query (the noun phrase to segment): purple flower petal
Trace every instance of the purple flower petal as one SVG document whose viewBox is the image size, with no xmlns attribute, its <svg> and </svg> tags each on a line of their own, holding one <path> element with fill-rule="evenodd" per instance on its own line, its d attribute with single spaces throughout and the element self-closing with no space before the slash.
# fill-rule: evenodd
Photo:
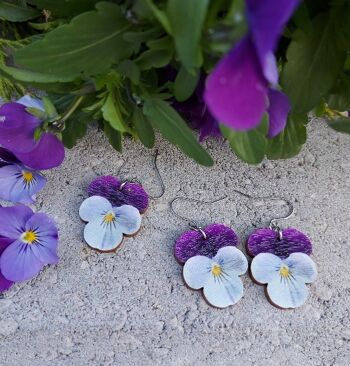
<svg viewBox="0 0 350 366">
<path fill-rule="evenodd" d="M 272 138 L 276 136 L 285 128 L 287 121 L 288 114 L 290 110 L 290 105 L 289 100 L 287 96 L 281 92 L 276 90 L 270 89 L 269 92 L 269 102 L 270 102 L 268 110 L 269 116 L 269 126 L 268 137 Z"/>
<path fill-rule="evenodd" d="M 0 108 L 0 144 L 4 147 L 9 149 L 14 152 L 23 153 L 30 151 L 36 146 L 33 137 L 35 129 L 41 124 L 40 120 L 26 111 L 25 106 L 17 103 L 5 103 Z"/>
<path fill-rule="evenodd" d="M 271 253 L 283 259 L 288 257 L 291 253 L 300 252 L 309 255 L 312 253 L 312 244 L 306 235 L 299 231 L 293 228 L 289 228 L 282 231 L 282 240 L 279 240 L 278 235 L 274 230 L 267 228 L 263 228 L 255 231 L 249 236 L 247 243 L 247 250 L 251 256 L 255 256 L 261 253 Z"/>
<path fill-rule="evenodd" d="M 246 37 L 235 46 L 219 63 L 207 79 L 205 98 L 206 102 L 209 107 L 212 114 L 218 121 L 234 129 L 243 130 L 251 129 L 257 127 L 260 123 L 267 106 L 267 84 L 262 74 L 259 62 L 256 55 L 256 52 L 249 37 Z"/>
<path fill-rule="evenodd" d="M 12 243 L 15 241 L 12 239 L 1 237 L 0 238 L 0 256 L 4 250 Z"/>
<path fill-rule="evenodd" d="M 54 135 L 50 133 L 44 133 L 41 138 L 32 151 L 25 153 L 18 153 L 16 150 L 15 153 L 16 157 L 22 161 L 24 165 L 36 170 L 41 170 L 50 169 L 59 166 L 63 162 L 65 155 L 64 147 L 61 141 Z"/>
<path fill-rule="evenodd" d="M 129 205 L 133 206 L 138 209 L 140 213 L 144 213 L 148 207 L 149 199 L 148 195 L 143 188 L 139 183 L 132 182 L 128 182 L 120 189 L 121 185 L 121 181 L 117 178 L 112 176 L 102 176 L 97 178 L 91 182 L 88 188 L 88 196 L 100 196 L 105 198 L 111 203 L 113 207 L 118 207 L 124 205 Z"/>
<path fill-rule="evenodd" d="M 7 290 L 12 286 L 14 282 L 8 280 L 3 276 L 1 272 L 1 267 L 0 269 L 0 292 L 6 291 Z"/>
<path fill-rule="evenodd" d="M 236 246 L 238 243 L 238 238 L 235 232 L 230 228 L 221 224 L 212 224 L 203 229 L 208 239 L 204 239 L 202 234 L 198 231 L 192 230 L 187 231 L 180 236 L 175 243 L 174 254 L 176 258 L 179 262 L 184 263 L 190 258 L 199 255 L 205 256 L 211 258 L 213 258 L 221 247 L 230 246 Z"/>
<path fill-rule="evenodd" d="M 18 205 L 13 207 L 0 207 L 0 236 L 3 237 L 15 240 L 17 240 L 23 232 L 25 227 L 26 223 L 33 214 L 33 212 L 30 208 L 23 205 Z"/>
<path fill-rule="evenodd" d="M 252 35 L 252 39 L 265 77 L 268 81 L 274 85 L 278 83 L 278 73 L 274 53 L 285 24 L 293 13 L 299 3 L 299 0 L 280 0 L 276 2 L 275 0 L 247 0 L 247 14 L 250 31 Z"/>
<path fill-rule="evenodd" d="M 20 162 L 11 151 L 2 147 L 0 147 L 0 161 L 3 161 L 7 163 L 20 163 Z"/>
</svg>

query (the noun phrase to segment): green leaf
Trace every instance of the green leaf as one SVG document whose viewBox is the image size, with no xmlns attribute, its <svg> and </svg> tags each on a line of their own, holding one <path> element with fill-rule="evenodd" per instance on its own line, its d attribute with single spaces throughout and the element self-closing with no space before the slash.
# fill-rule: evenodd
<svg viewBox="0 0 350 366">
<path fill-rule="evenodd" d="M 122 152 L 122 133 L 119 132 L 112 128 L 108 122 L 104 121 L 104 131 L 112 147 L 119 152 Z"/>
<path fill-rule="evenodd" d="M 328 125 L 333 129 L 339 132 L 343 133 L 350 134 L 350 118 L 346 118 L 344 117 L 345 118 L 340 118 L 331 120 L 327 120 Z"/>
<path fill-rule="evenodd" d="M 140 80 L 140 70 L 137 65 L 133 61 L 129 60 L 123 60 L 118 66 L 117 71 L 124 76 L 128 78 L 136 85 L 138 85 Z"/>
<path fill-rule="evenodd" d="M 172 29 L 178 55 L 182 63 L 191 74 L 197 67 L 201 66 L 202 60 L 199 44 L 201 37 L 203 24 L 206 16 L 209 3 L 209 0 L 193 0 L 189 1 L 169 0 L 167 11 Z"/>
<path fill-rule="evenodd" d="M 143 144 L 145 146 L 148 148 L 153 148 L 155 142 L 155 138 L 154 131 L 151 124 L 149 122 L 145 117 L 142 111 L 137 107 L 135 107 L 132 116 L 132 121 L 135 128 L 137 134 L 140 140 Z"/>
<path fill-rule="evenodd" d="M 169 20 L 165 12 L 161 10 L 154 4 L 152 0 L 144 0 L 147 5 L 150 9 L 155 17 L 163 27 L 168 34 L 172 34 L 172 31 Z"/>
<path fill-rule="evenodd" d="M 55 76 L 57 81 L 62 81 L 73 80 L 81 75 L 82 73 L 88 76 L 100 74 L 107 71 L 112 64 L 130 56 L 133 51 L 133 45 L 125 41 L 122 36 L 124 31 L 129 28 L 129 24 L 125 19 L 120 9 L 117 5 L 107 2 L 101 2 L 96 5 L 97 11 L 92 11 L 84 13 L 74 18 L 70 24 L 63 25 L 46 34 L 44 38 L 16 51 L 14 55 L 17 64 L 34 72 L 38 72 Z"/>
<path fill-rule="evenodd" d="M 5 0 L 0 2 L 0 17 L 9 21 L 16 22 L 23 22 L 37 17 L 41 14 L 37 10 L 27 6 L 21 1 L 15 1 Z"/>
<path fill-rule="evenodd" d="M 66 0 L 62 1 L 52 0 L 26 0 L 27 3 L 34 5 L 41 9 L 49 10 L 54 16 L 59 17 L 71 17 L 77 14 L 93 9 L 95 4 L 100 0 Z"/>
<path fill-rule="evenodd" d="M 62 133 L 62 141 L 65 146 L 70 149 L 74 147 L 79 139 L 85 135 L 87 130 L 87 126 L 91 119 L 90 116 L 82 112 L 73 115 L 70 119 L 65 122 L 65 128 Z"/>
<path fill-rule="evenodd" d="M 269 141 L 269 145 L 267 155 L 268 158 L 273 160 L 278 159 L 285 159 L 293 157 L 299 153 L 303 145 L 306 141 L 307 133 L 305 125 L 307 122 L 307 115 L 305 114 L 303 115 L 289 115 L 286 127 L 281 133 Z"/>
<path fill-rule="evenodd" d="M 113 128 L 118 131 L 123 132 L 129 132 L 129 131 L 128 127 L 124 124 L 123 117 L 114 98 L 112 93 L 109 93 L 104 104 L 102 108 L 101 108 L 104 120 L 108 122 L 111 126 Z"/>
<path fill-rule="evenodd" d="M 176 77 L 174 85 L 174 95 L 176 99 L 176 100 L 181 102 L 187 100 L 193 93 L 198 83 L 200 73 L 197 69 L 194 75 L 187 72 L 187 70 L 183 67 L 182 66 Z"/>
<path fill-rule="evenodd" d="M 293 36 L 294 39 L 289 46 L 287 53 L 287 57 L 288 61 L 285 66 L 282 75 L 282 84 L 286 93 L 290 97 L 293 111 L 300 113 L 308 112 L 312 109 L 320 102 L 321 98 L 329 92 L 342 68 L 344 61 L 344 52 L 338 48 L 337 44 L 334 39 L 336 30 L 336 24 L 333 18 L 326 14 L 321 14 L 313 20 L 310 32 L 305 33 L 300 30 L 296 31 Z"/>
<path fill-rule="evenodd" d="M 194 136 L 191 130 L 186 123 L 176 111 L 167 103 L 158 99 L 147 99 L 144 105 L 144 113 L 151 124 L 160 131 L 167 140 L 176 145 L 187 155 L 195 160 L 199 163 L 206 166 L 213 166 L 213 161 L 210 156 L 198 142 Z"/>
<path fill-rule="evenodd" d="M 141 70 L 148 70 L 154 68 L 160 68 L 165 66 L 169 64 L 172 57 L 172 52 L 170 49 L 156 50 L 152 50 L 152 49 L 146 51 L 139 56 L 135 61 L 138 66 Z"/>
<path fill-rule="evenodd" d="M 350 109 L 350 76 L 346 74 L 341 74 L 335 85 L 332 89 L 328 97 L 327 103 L 331 109 L 334 109 L 338 111 L 345 111 Z"/>
<path fill-rule="evenodd" d="M 264 159 L 266 152 L 268 144 L 266 136 L 268 128 L 268 120 L 266 114 L 263 118 L 262 122 L 258 128 L 244 132 L 231 129 L 223 125 L 219 125 L 224 137 L 228 140 L 232 149 L 239 158 L 248 163 L 253 164 L 258 164 Z"/>
</svg>

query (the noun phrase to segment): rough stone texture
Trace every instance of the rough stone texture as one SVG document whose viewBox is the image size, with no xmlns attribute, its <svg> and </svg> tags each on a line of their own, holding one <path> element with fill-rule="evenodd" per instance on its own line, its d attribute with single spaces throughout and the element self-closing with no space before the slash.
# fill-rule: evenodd
<svg viewBox="0 0 350 366">
<path fill-rule="evenodd" d="M 160 190 L 152 165 L 151 153 L 137 143 L 126 141 L 123 156 L 112 150 L 103 136 L 94 130 L 69 153 L 62 167 L 47 174 L 48 185 L 38 198 L 37 207 L 54 217 L 60 229 L 60 265 L 46 268 L 35 280 L 16 285 L 0 298 L 0 366 L 89 365 L 223 365 L 346 366 L 350 364 L 350 318 L 349 215 L 350 137 L 330 131 L 321 120 L 311 122 L 309 130 L 310 138 L 300 155 L 288 161 L 266 162 L 256 167 L 240 162 L 231 152 L 226 142 L 212 140 L 205 143 L 217 162 L 213 169 L 201 167 L 184 156 L 173 146 L 159 139 L 160 154 L 158 164 L 166 186 L 166 194 L 160 200 L 151 200 L 149 209 L 143 217 L 143 227 L 137 236 L 127 239 L 116 254 L 100 254 L 88 248 L 82 240 L 83 223 L 79 219 L 78 210 L 90 181 L 98 175 L 107 174 L 115 175 L 125 159 L 122 178 L 137 177 L 150 195 L 157 195 Z M 319 278 L 310 288 L 310 297 L 305 306 L 295 310 L 278 310 L 268 303 L 263 293 L 263 287 L 253 284 L 248 275 L 243 277 L 245 296 L 237 305 L 221 310 L 210 307 L 203 299 L 201 293 L 187 289 L 183 283 L 180 266 L 173 256 L 174 242 L 188 226 L 170 213 L 167 203 L 176 195 L 187 195 L 197 199 L 210 200 L 227 194 L 229 198 L 216 204 L 198 206 L 188 201 L 181 204 L 183 215 L 194 218 L 203 226 L 215 222 L 231 225 L 240 237 L 238 248 L 243 249 L 246 238 L 256 228 L 266 226 L 272 216 L 285 215 L 288 211 L 282 200 L 250 200 L 235 193 L 234 188 L 256 196 L 284 196 L 292 199 L 297 214 L 285 224 L 305 233 L 313 243 L 313 259 L 318 264 Z"/>
</svg>

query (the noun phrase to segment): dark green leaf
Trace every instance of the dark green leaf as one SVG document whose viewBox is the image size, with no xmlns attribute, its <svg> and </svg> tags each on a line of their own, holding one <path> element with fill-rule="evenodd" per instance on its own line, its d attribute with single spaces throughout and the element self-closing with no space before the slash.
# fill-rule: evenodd
<svg viewBox="0 0 350 366">
<path fill-rule="evenodd" d="M 130 79 L 133 83 L 137 85 L 139 84 L 140 76 L 140 70 L 137 65 L 133 61 L 129 60 L 123 60 L 118 66 L 117 71 L 124 76 L 125 76 Z"/>
<path fill-rule="evenodd" d="M 75 114 L 65 122 L 65 128 L 62 133 L 62 141 L 66 147 L 70 149 L 74 147 L 79 139 L 85 135 L 87 130 L 87 126 L 91 119 L 90 115 L 80 112 Z"/>
<path fill-rule="evenodd" d="M 112 93 L 109 93 L 103 106 L 101 110 L 102 110 L 103 117 L 105 121 L 108 121 L 111 126 L 112 127 L 116 130 L 120 131 L 121 132 L 128 132 L 129 130 L 127 126 L 124 122 L 122 114 L 116 100 L 114 98 Z"/>
<path fill-rule="evenodd" d="M 119 152 L 122 152 L 122 133 L 119 132 L 112 128 L 108 122 L 104 121 L 104 131 L 112 147 Z"/>
<path fill-rule="evenodd" d="M 282 76 L 282 84 L 287 94 L 291 99 L 293 111 L 301 113 L 308 112 L 316 106 L 333 85 L 344 63 L 344 52 L 339 49 L 334 39 L 336 25 L 334 20 L 327 14 L 323 14 L 318 16 L 313 20 L 310 32 L 305 33 L 298 29 L 293 36 L 294 39 L 289 46 L 287 53 L 287 57 L 288 61 L 284 68 Z"/>
<path fill-rule="evenodd" d="M 248 163 L 253 164 L 258 164 L 264 159 L 268 145 L 266 136 L 267 132 L 268 125 L 267 116 L 264 116 L 261 124 L 258 128 L 251 130 L 243 132 L 234 130 L 222 125 L 220 127 L 224 137 L 228 140 L 232 149 L 239 158 Z"/>
<path fill-rule="evenodd" d="M 193 0 L 189 1 L 169 0 L 167 12 L 169 17 L 172 30 L 178 55 L 182 63 L 191 74 L 197 67 L 201 66 L 202 60 L 199 44 L 201 38 L 202 30 L 207 11 L 209 0 Z"/>
<path fill-rule="evenodd" d="M 169 49 L 158 50 L 154 50 L 150 49 L 152 50 L 148 50 L 141 54 L 141 56 L 136 60 L 135 61 L 141 70 L 148 70 L 154 68 L 160 68 L 166 66 L 170 61 L 172 57 L 172 51 Z"/>
<path fill-rule="evenodd" d="M 140 140 L 143 144 L 145 146 L 148 148 L 152 148 L 154 145 L 155 141 L 155 137 L 154 132 L 152 126 L 143 114 L 142 110 L 141 110 L 137 107 L 136 106 L 133 112 L 132 119 L 132 121 L 134 126 L 137 134 Z"/>
<path fill-rule="evenodd" d="M 307 114 L 303 115 L 289 115 L 286 127 L 281 133 L 269 141 L 269 145 L 267 155 L 268 158 L 273 160 L 278 159 L 285 159 L 293 157 L 299 153 L 303 145 L 306 141 L 307 133 L 305 125 L 307 122 Z"/>
<path fill-rule="evenodd" d="M 201 164 L 207 166 L 213 165 L 213 161 L 209 154 L 208 154 L 198 142 L 194 136 L 191 130 L 186 123 L 176 111 L 166 102 L 158 99 L 148 99 L 144 105 L 144 113 L 151 124 L 161 132 L 164 137 L 172 143 L 176 145 L 186 154 Z"/>
<path fill-rule="evenodd" d="M 144 1 L 150 9 L 155 17 L 163 27 L 168 34 L 170 34 L 173 32 L 172 31 L 169 20 L 165 12 L 161 10 L 156 6 L 152 0 L 144 0 Z"/>
<path fill-rule="evenodd" d="M 17 64 L 32 71 L 52 75 L 56 77 L 56 81 L 62 81 L 73 80 L 78 77 L 83 73 L 88 76 L 92 75 L 96 75 L 107 71 L 111 64 L 131 55 L 133 49 L 133 45 L 125 41 L 122 36 L 123 33 L 129 26 L 120 9 L 117 5 L 107 2 L 101 2 L 96 5 L 97 11 L 92 11 L 84 13 L 74 18 L 70 24 L 63 25 L 46 34 L 44 38 L 16 51 L 15 52 L 15 60 Z"/>
<path fill-rule="evenodd" d="M 23 22 L 34 18 L 39 16 L 41 14 L 37 10 L 27 6 L 23 2 L 17 1 L 4 0 L 0 2 L 0 18 L 2 18 L 14 22 Z"/>
<path fill-rule="evenodd" d="M 187 70 L 183 67 L 182 66 L 176 77 L 174 85 L 174 95 L 176 99 L 177 100 L 181 102 L 187 100 L 193 93 L 197 85 L 199 78 L 200 73 L 197 69 L 194 75 L 187 72 Z"/>
<path fill-rule="evenodd" d="M 330 127 L 335 130 L 343 133 L 350 134 L 350 118 L 343 117 L 345 118 L 340 118 L 332 120 L 328 120 L 327 122 Z"/>
<path fill-rule="evenodd" d="M 350 109 L 350 76 L 345 74 L 340 76 L 335 85 L 332 89 L 328 97 L 327 103 L 329 107 L 338 111 L 344 111 Z"/>
<path fill-rule="evenodd" d="M 26 0 L 27 3 L 34 5 L 41 9 L 49 10 L 54 16 L 59 17 L 71 17 L 77 14 L 93 9 L 95 5 L 99 0 L 66 0 L 62 1 L 52 0 Z"/>
</svg>

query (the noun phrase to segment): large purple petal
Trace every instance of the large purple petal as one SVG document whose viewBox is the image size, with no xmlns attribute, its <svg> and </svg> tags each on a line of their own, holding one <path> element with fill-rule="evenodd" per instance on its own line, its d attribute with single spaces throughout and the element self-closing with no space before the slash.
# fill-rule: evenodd
<svg viewBox="0 0 350 366">
<path fill-rule="evenodd" d="M 1 272 L 1 267 L 0 269 L 0 292 L 6 291 L 7 290 L 12 286 L 14 282 L 10 281 L 5 278 Z"/>
<path fill-rule="evenodd" d="M 215 256 L 221 247 L 230 246 L 236 246 L 238 243 L 238 238 L 235 232 L 230 228 L 221 224 L 210 224 L 203 230 L 207 237 L 205 240 L 203 236 L 199 231 L 189 230 L 182 234 L 177 240 L 175 244 L 174 253 L 176 258 L 179 262 L 184 263 L 190 258 L 199 255 L 205 256 L 211 258 Z"/>
<path fill-rule="evenodd" d="M 271 84 L 278 84 L 278 72 L 275 59 L 274 52 L 284 27 L 286 23 L 296 8 L 299 3 L 299 0 L 246 0 L 247 15 L 251 34 L 263 72 L 264 76 Z"/>
<path fill-rule="evenodd" d="M 21 170 L 18 165 L 17 165 L 12 164 L 1 167 L 0 168 L 0 199 L 7 201 L 12 201 L 11 197 L 11 193 L 13 189 L 14 185 L 15 186 L 19 180 L 21 176 Z"/>
<path fill-rule="evenodd" d="M 251 256 L 255 256 L 261 253 L 271 253 L 283 259 L 288 257 L 291 253 L 298 252 L 304 253 L 310 255 L 312 251 L 312 244 L 306 235 L 299 231 L 293 228 L 289 228 L 282 231 L 282 238 L 280 241 L 276 231 L 268 228 L 264 228 L 255 230 L 249 237 L 247 243 L 247 248 L 248 252 Z"/>
<path fill-rule="evenodd" d="M 12 207 L 0 207 L 0 236 L 2 237 L 9 238 L 15 240 L 19 239 L 20 235 L 25 231 L 25 227 L 26 223 L 30 218 L 33 214 L 33 212 L 30 208 L 23 205 L 19 205 Z"/>
<path fill-rule="evenodd" d="M 3 147 L 7 148 L 16 153 L 24 153 L 30 151 L 35 147 L 34 134 L 35 130 L 41 123 L 39 119 L 27 112 L 25 106 L 18 103 L 5 103 L 0 108 L 0 143 Z"/>
<path fill-rule="evenodd" d="M 243 130 L 251 129 L 257 127 L 260 123 L 267 106 L 267 84 L 262 74 L 260 65 L 256 55 L 256 52 L 249 37 L 246 37 L 235 46 L 219 63 L 207 79 L 205 98 L 207 104 L 214 117 L 220 122 L 234 129 Z"/>
<path fill-rule="evenodd" d="M 0 238 L 0 256 L 4 250 L 12 243 L 15 241 L 12 239 L 1 237 Z"/>
<path fill-rule="evenodd" d="M 274 137 L 280 133 L 286 126 L 288 114 L 290 110 L 290 105 L 289 100 L 287 96 L 281 92 L 276 90 L 270 89 L 269 92 L 269 105 L 268 109 L 269 119 L 269 126 L 268 137 L 270 138 Z"/>
<path fill-rule="evenodd" d="M 50 133 L 44 133 L 39 141 L 32 151 L 25 153 L 19 153 L 15 152 L 16 157 L 22 161 L 24 165 L 36 170 L 41 170 L 50 169 L 59 166 L 63 162 L 65 155 L 64 147 L 61 141 L 54 135 Z"/>
<path fill-rule="evenodd" d="M 0 147 L 0 162 L 1 160 L 8 163 L 20 163 L 19 161 L 12 152 L 7 149 Z"/>
</svg>

